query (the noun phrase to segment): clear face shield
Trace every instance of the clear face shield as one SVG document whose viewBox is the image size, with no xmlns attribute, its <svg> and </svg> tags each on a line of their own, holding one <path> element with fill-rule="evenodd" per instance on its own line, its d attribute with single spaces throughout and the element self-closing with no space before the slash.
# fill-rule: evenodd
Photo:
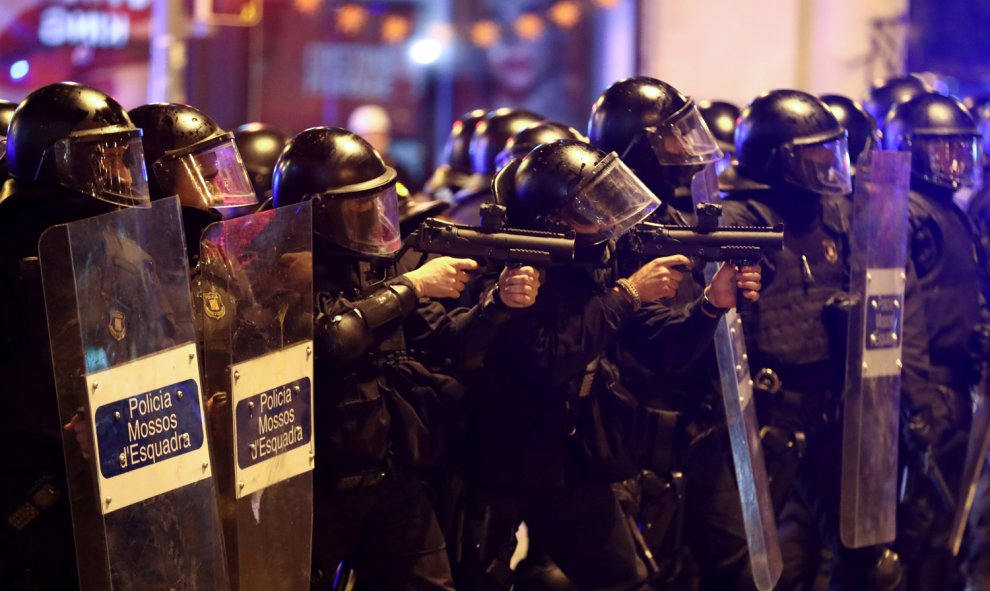
<svg viewBox="0 0 990 591">
<path fill-rule="evenodd" d="M 141 131 L 136 129 L 119 132 L 83 134 L 71 136 L 57 141 L 54 145 L 56 175 L 60 184 L 68 188 L 82 192 L 102 201 L 125 207 L 150 207 L 150 198 L 145 167 Z"/>
<path fill-rule="evenodd" d="M 784 176 L 786 181 L 815 193 L 828 193 L 849 194 L 852 190 L 847 138 L 844 131 L 841 136 L 822 142 L 802 144 L 786 144 L 782 149 Z"/>
<path fill-rule="evenodd" d="M 393 183 L 381 189 L 355 197 L 346 197 L 323 194 L 310 196 L 314 202 L 316 231 L 324 238 L 344 248 L 364 254 L 381 257 L 391 256 L 401 249 L 401 242 L 398 201 L 395 184 Z"/>
<path fill-rule="evenodd" d="M 644 219 L 660 205 L 660 201 L 619 158 L 614 151 L 599 163 L 590 179 L 577 188 L 576 194 L 551 222 L 564 225 L 575 231 L 579 245 L 595 244 L 620 236 Z"/>
<path fill-rule="evenodd" d="M 163 193 L 167 195 L 177 194 L 182 205 L 204 210 L 211 209 L 221 210 L 256 205 L 258 201 L 231 134 L 224 134 L 188 152 L 179 154 L 167 154 L 154 163 L 154 171 Z"/>
<path fill-rule="evenodd" d="M 700 171 L 693 175 L 691 182 L 691 195 L 696 206 L 699 203 L 716 203 L 721 200 L 718 175 L 720 174 L 719 163 L 715 163 L 703 167 Z"/>
<path fill-rule="evenodd" d="M 623 155 L 624 157 L 638 142 L 647 141 L 655 156 L 658 164 L 675 166 L 694 165 L 703 165 L 717 160 L 724 156 L 716 141 L 692 100 L 682 110 L 670 120 L 658 126 L 648 128 L 630 143 Z"/>
<path fill-rule="evenodd" d="M 981 144 L 979 136 L 958 135 L 954 136 L 916 135 L 910 138 L 913 171 L 927 181 L 938 186 L 954 189 L 965 187 L 974 188 L 981 184 Z"/>
</svg>

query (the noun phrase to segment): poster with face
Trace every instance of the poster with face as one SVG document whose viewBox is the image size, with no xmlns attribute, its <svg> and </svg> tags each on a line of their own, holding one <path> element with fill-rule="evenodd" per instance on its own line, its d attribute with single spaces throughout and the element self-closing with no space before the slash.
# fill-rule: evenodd
<svg viewBox="0 0 990 591">
<path fill-rule="evenodd" d="M 476 108 L 491 109 L 505 106 L 525 108 L 582 130 L 586 128 L 587 119 L 594 97 L 601 89 L 593 88 L 594 70 L 598 55 L 604 48 L 595 48 L 594 21 L 602 9 L 592 3 L 573 0 L 459 0 L 454 7 L 454 16 L 457 30 L 462 32 L 453 78 L 454 116 Z"/>
</svg>

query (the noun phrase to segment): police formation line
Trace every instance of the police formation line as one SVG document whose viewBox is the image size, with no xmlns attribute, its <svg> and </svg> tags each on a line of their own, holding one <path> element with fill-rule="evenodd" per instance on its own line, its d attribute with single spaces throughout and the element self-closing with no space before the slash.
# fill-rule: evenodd
<svg viewBox="0 0 990 591">
<path fill-rule="evenodd" d="M 410 193 L 393 166 L 361 136 L 338 127 L 312 127 L 291 138 L 274 127 L 252 123 L 230 133 L 191 105 L 150 104 L 127 111 L 102 91 L 70 82 L 48 85 L 0 109 L 5 144 L 0 199 L 0 362 L 5 416 L 0 429 L 0 589 L 476 590 L 990 589 L 990 483 L 981 481 L 990 422 L 983 383 L 988 353 L 986 236 L 990 235 L 990 190 L 979 190 L 989 110 L 973 111 L 910 76 L 877 83 L 866 102 L 789 90 L 765 92 L 741 110 L 728 103 L 697 103 L 663 81 L 638 76 L 611 84 L 592 105 L 586 134 L 540 114 L 513 108 L 469 112 L 453 124 L 443 161 L 422 191 Z M 512 559 L 523 522 L 529 548 L 519 564 Z"/>
</svg>

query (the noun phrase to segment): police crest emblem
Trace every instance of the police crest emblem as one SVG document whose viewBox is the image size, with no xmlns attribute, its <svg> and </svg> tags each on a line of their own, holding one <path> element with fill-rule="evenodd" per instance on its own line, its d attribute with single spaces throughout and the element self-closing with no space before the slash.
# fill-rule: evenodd
<svg viewBox="0 0 990 591">
<path fill-rule="evenodd" d="M 216 290 L 212 290 L 203 294 L 204 313 L 209 317 L 218 320 L 225 316 L 225 306 L 221 296 Z"/>
<path fill-rule="evenodd" d="M 126 317 L 123 312 L 117 309 L 112 309 L 110 312 L 110 318 L 108 326 L 108 330 L 111 337 L 118 341 L 120 341 L 124 339 L 126 335 Z"/>
</svg>

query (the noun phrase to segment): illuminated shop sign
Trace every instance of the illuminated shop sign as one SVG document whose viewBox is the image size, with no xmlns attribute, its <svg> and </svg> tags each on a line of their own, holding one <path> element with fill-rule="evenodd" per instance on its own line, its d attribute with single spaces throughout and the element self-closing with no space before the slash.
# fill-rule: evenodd
<svg viewBox="0 0 990 591">
<path fill-rule="evenodd" d="M 63 0 L 43 8 L 39 16 L 38 29 L 38 39 L 42 45 L 49 47 L 74 46 L 82 46 L 98 48 L 116 48 L 126 46 L 130 40 L 132 31 L 131 13 L 147 10 L 151 0 Z"/>
</svg>

